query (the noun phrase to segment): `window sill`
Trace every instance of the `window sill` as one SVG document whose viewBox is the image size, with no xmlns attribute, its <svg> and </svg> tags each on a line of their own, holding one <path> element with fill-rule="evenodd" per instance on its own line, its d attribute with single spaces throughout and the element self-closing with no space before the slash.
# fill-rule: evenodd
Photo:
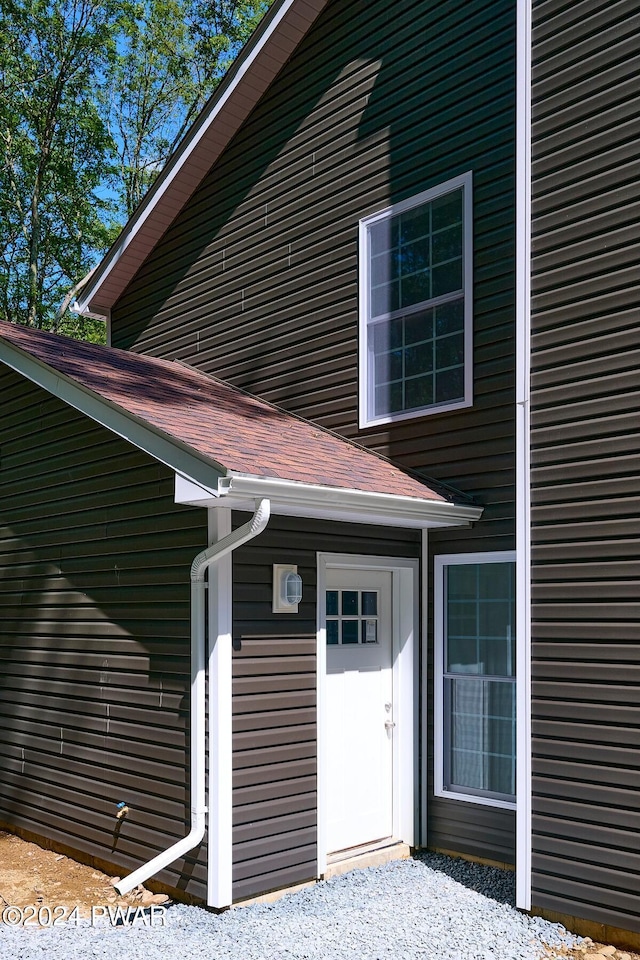
<svg viewBox="0 0 640 960">
<path fill-rule="evenodd" d="M 371 418 L 362 417 L 359 424 L 360 429 L 366 429 L 368 428 L 391 423 L 400 422 L 471 407 L 473 403 L 472 399 L 464 399 L 451 403 L 445 403 L 425 408 Z"/>
<path fill-rule="evenodd" d="M 489 806 L 501 809 L 512 810 L 516 811 L 517 805 L 515 801 L 508 801 L 490 797 L 486 797 L 452 791 L 442 789 L 434 791 L 434 796 L 440 798 L 450 800 L 461 801 L 478 805 Z"/>
</svg>

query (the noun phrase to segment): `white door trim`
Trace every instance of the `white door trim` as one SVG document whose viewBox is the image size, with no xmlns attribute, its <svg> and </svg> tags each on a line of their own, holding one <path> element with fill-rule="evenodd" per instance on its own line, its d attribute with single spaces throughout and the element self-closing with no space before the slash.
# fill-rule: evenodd
<svg viewBox="0 0 640 960">
<path fill-rule="evenodd" d="M 419 644 L 419 560 L 359 555 L 317 553 L 318 582 L 317 587 L 317 729 L 318 753 L 318 876 L 325 874 L 327 853 L 326 842 L 326 777 L 327 773 L 325 712 L 326 708 L 326 638 L 324 598 L 327 569 L 349 569 L 387 571 L 392 574 L 393 676 L 394 716 L 397 726 L 398 742 L 393 764 L 393 836 L 414 847 L 417 810 L 417 757 L 414 745 L 418 743 L 418 718 L 417 713 L 419 673 L 418 666 Z"/>
</svg>

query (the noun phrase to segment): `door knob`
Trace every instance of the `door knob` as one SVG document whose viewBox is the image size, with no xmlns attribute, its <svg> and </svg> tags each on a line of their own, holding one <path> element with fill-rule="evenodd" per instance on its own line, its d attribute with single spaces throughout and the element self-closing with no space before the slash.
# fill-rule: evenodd
<svg viewBox="0 0 640 960">
<path fill-rule="evenodd" d="M 387 720 L 384 725 L 385 725 L 386 730 L 390 730 L 396 726 L 395 722 Z"/>
</svg>

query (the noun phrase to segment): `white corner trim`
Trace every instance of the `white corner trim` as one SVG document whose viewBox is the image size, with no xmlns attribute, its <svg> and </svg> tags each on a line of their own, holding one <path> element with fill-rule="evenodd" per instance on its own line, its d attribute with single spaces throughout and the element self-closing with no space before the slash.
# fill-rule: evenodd
<svg viewBox="0 0 640 960">
<path fill-rule="evenodd" d="M 316 553 L 317 575 L 317 598 L 316 602 L 317 618 L 316 691 L 316 731 L 318 758 L 317 763 L 318 772 L 317 791 L 317 878 L 322 877 L 327 870 L 327 830 L 326 826 L 327 796 L 326 786 L 327 774 L 327 740 L 325 718 L 326 710 L 326 613 L 323 601 L 326 589 L 326 576 L 327 566 L 323 554 Z"/>
<path fill-rule="evenodd" d="M 418 669 L 421 670 L 420 680 L 421 686 L 421 714 L 420 719 L 421 739 L 422 747 L 420 759 L 420 784 L 421 798 L 419 816 L 418 842 L 420 847 L 426 847 L 428 842 L 428 805 L 429 801 L 428 780 L 428 745 L 429 727 L 428 723 L 429 707 L 428 641 L 429 579 L 429 551 L 428 532 L 425 528 L 421 534 L 421 641 L 419 645 Z"/>
<path fill-rule="evenodd" d="M 530 393 L 531 307 L 531 49 L 532 16 L 531 0 L 517 0 L 516 198 L 516 549 L 517 553 L 516 576 L 517 671 L 518 681 L 517 716 L 517 747 L 516 884 L 516 905 L 523 910 L 531 910 L 532 809 L 531 660 L 531 598 Z"/>
<path fill-rule="evenodd" d="M 230 553 L 209 568 L 209 646 L 208 669 L 209 750 L 208 803 L 208 864 L 207 905 L 213 907 L 221 908 L 231 905 L 232 901 L 232 565 L 232 554 Z M 231 511 L 224 509 L 212 510 L 208 510 L 209 544 L 216 543 L 231 533 Z"/>
<path fill-rule="evenodd" d="M 319 878 L 326 871 L 326 811 L 327 741 L 324 721 L 326 706 L 326 618 L 323 599 L 326 586 L 328 569 L 352 569 L 390 572 L 392 576 L 393 672 L 393 691 L 398 730 L 403 732 L 398 749 L 394 752 L 393 787 L 394 798 L 393 821 L 394 837 L 415 846 L 416 803 L 418 799 L 416 771 L 417 724 L 415 695 L 417 680 L 415 673 L 420 622 L 419 615 L 419 561 L 415 559 L 343 554 L 317 553 L 317 733 L 318 755 L 318 853 L 317 870 Z"/>
<path fill-rule="evenodd" d="M 515 551 L 499 551 L 445 555 L 439 555 L 434 558 L 434 591 L 433 598 L 434 620 L 434 698 L 434 743 L 433 747 L 434 761 L 434 796 L 449 800 L 455 800 L 473 804 L 513 810 L 517 809 L 518 796 L 515 802 L 511 801 L 456 792 L 444 788 L 444 646 L 443 642 L 445 619 L 444 577 L 443 572 L 445 567 L 458 564 L 489 563 L 515 563 L 517 573 L 517 557 Z M 516 670 L 516 700 L 519 701 L 521 686 Z"/>
</svg>

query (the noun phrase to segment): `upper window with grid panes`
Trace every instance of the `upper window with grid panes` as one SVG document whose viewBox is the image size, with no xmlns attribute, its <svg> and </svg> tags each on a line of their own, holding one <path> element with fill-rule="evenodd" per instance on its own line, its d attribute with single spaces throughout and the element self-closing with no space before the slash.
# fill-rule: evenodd
<svg viewBox="0 0 640 960">
<path fill-rule="evenodd" d="M 360 422 L 362 427 L 471 405 L 472 401 L 472 178 L 470 172 L 360 221 L 360 287 L 361 307 Z"/>
</svg>

